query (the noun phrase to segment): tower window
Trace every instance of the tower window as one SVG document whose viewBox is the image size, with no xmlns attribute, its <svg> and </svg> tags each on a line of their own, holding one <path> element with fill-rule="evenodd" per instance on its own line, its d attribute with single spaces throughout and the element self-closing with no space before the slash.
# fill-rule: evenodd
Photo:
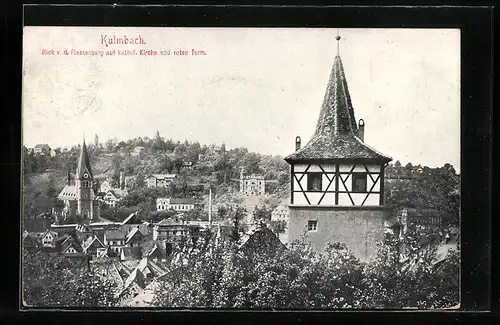
<svg viewBox="0 0 500 325">
<path fill-rule="evenodd" d="M 82 182 L 82 188 L 89 188 L 89 181 L 85 180 L 83 181 Z"/>
<path fill-rule="evenodd" d="M 307 176 L 307 191 L 321 191 L 322 189 L 322 173 L 308 173 Z"/>
<path fill-rule="evenodd" d="M 367 174 L 365 173 L 359 173 L 357 174 L 353 174 L 352 177 L 352 190 L 353 192 L 362 193 L 367 192 Z"/>
<path fill-rule="evenodd" d="M 308 223 L 307 227 L 308 231 L 317 231 L 317 223 L 319 223 L 315 220 L 309 220 Z"/>
</svg>

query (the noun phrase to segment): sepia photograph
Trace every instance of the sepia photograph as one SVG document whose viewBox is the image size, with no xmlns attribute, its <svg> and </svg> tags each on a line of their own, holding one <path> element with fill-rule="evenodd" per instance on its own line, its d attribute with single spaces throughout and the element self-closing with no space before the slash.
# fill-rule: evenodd
<svg viewBox="0 0 500 325">
<path fill-rule="evenodd" d="M 460 308 L 460 209 L 461 205 L 460 136 L 460 29 L 248 28 L 150 27 L 29 27 L 23 27 L 22 101 L 21 292 L 22 308 L 116 308 L 274 310 L 439 310 Z"/>
</svg>

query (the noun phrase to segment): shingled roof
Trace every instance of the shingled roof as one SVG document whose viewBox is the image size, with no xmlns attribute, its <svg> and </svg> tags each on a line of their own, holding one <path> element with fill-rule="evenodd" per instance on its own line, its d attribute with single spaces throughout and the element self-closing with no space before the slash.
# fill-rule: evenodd
<svg viewBox="0 0 500 325">
<path fill-rule="evenodd" d="M 390 157 L 386 156 L 367 145 L 358 137 L 358 129 L 350 96 L 348 89 L 344 70 L 340 56 L 336 55 L 333 66 L 327 86 L 326 91 L 314 135 L 308 143 L 302 148 L 284 159 L 288 162 L 306 160 L 361 159 L 380 159 L 386 162 L 392 160 Z"/>
<path fill-rule="evenodd" d="M 91 169 L 90 160 L 85 142 L 84 140 L 81 149 L 77 167 L 77 177 L 80 178 L 82 177 L 85 170 L 87 170 L 91 178 L 93 177 L 92 171 Z"/>
</svg>

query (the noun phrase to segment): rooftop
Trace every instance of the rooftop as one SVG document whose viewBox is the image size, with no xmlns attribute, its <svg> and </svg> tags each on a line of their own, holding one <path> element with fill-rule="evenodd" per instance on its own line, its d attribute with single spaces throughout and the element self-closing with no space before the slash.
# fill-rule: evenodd
<svg viewBox="0 0 500 325">
<path fill-rule="evenodd" d="M 381 160 L 385 162 L 392 160 L 390 157 L 386 156 L 367 145 L 358 137 L 358 129 L 343 67 L 340 57 L 337 55 L 334 60 L 322 106 L 320 112 L 315 132 L 313 136 L 307 144 L 297 151 L 284 159 L 288 162 L 314 160 L 325 160 L 374 159 Z"/>
</svg>

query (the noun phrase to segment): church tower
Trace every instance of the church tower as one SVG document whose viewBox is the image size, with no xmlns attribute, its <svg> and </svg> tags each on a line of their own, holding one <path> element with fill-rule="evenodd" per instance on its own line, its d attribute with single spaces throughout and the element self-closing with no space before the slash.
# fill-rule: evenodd
<svg viewBox="0 0 500 325">
<path fill-rule="evenodd" d="M 374 255 L 377 241 L 384 237 L 384 222 L 387 216 L 384 207 L 384 170 L 391 158 L 375 150 L 364 142 L 364 133 L 365 123 L 362 119 L 356 122 L 342 62 L 338 52 L 335 57 L 314 134 L 308 143 L 301 147 L 300 136 L 295 139 L 296 151 L 284 159 L 291 165 L 291 188 L 289 230 L 289 242 L 305 236 L 317 251 L 322 252 L 328 243 L 342 242 L 347 244 L 356 256 L 362 259 L 367 259 Z M 338 42 L 341 36 L 336 36 Z"/>
<path fill-rule="evenodd" d="M 77 199 L 77 213 L 81 216 L 83 220 L 90 220 L 94 219 L 94 180 L 91 168 L 90 161 L 86 145 L 84 139 L 82 145 L 77 167 L 76 179 L 75 180 Z"/>
</svg>

